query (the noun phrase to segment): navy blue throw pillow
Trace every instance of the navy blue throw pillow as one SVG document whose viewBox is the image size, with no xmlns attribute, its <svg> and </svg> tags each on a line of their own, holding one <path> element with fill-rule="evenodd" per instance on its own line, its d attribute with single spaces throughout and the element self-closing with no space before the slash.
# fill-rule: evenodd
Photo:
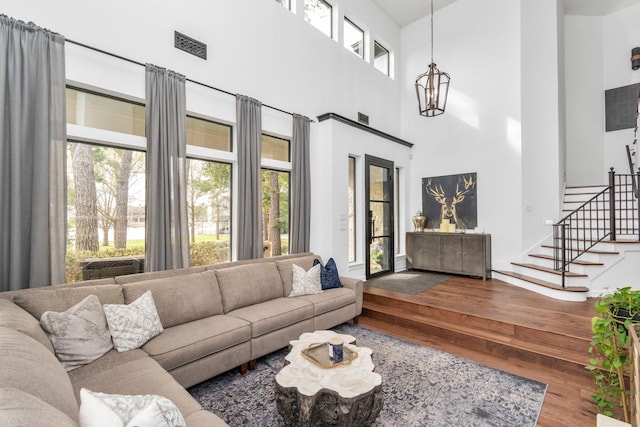
<svg viewBox="0 0 640 427">
<path fill-rule="evenodd" d="M 325 266 L 321 266 L 320 278 L 321 280 L 321 286 L 323 290 L 334 288 L 339 288 L 344 287 L 340 281 L 338 272 L 337 267 L 333 258 L 330 258 L 327 262 Z M 313 265 L 321 264 L 319 260 L 315 258 Z"/>
</svg>

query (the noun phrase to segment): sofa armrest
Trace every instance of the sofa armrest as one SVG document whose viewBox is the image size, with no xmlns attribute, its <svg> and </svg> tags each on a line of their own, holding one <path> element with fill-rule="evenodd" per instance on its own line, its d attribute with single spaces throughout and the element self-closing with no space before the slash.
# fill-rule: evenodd
<svg viewBox="0 0 640 427">
<path fill-rule="evenodd" d="M 351 289 L 356 293 L 356 316 L 360 315 L 362 311 L 363 299 L 363 284 L 362 280 L 354 278 L 340 276 L 340 280 L 343 286 L 343 287 Z"/>
</svg>

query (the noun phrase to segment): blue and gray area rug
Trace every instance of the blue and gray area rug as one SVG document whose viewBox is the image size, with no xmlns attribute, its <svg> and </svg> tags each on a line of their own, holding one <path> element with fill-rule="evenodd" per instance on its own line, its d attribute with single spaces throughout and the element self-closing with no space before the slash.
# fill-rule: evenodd
<svg viewBox="0 0 640 427">
<path fill-rule="evenodd" d="M 535 427 L 547 388 L 545 384 L 479 364 L 453 355 L 350 324 L 343 324 L 333 329 L 337 332 L 356 336 L 357 345 L 372 348 L 376 371 L 382 376 L 384 397 L 383 408 L 374 426 L 450 426 Z M 258 360 L 257 368 L 243 376 L 236 371 L 230 371 L 193 387 L 189 391 L 201 404 L 204 408 L 217 414 L 231 426 L 284 426 L 283 420 L 277 412 L 275 400 L 275 376 L 281 368 L 287 351 L 283 349 Z"/>
</svg>

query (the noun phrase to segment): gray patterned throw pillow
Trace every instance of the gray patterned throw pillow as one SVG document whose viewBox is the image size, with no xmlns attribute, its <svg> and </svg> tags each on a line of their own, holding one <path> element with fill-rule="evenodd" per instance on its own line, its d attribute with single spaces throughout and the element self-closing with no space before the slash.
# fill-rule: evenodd
<svg viewBox="0 0 640 427">
<path fill-rule="evenodd" d="M 99 358 L 113 348 L 111 339 L 102 305 L 96 295 L 89 295 L 80 302 L 61 313 L 50 311 L 44 312 L 40 320 L 40 324 L 50 340 L 55 350 L 56 355 L 67 372 L 77 368 Z"/>
<path fill-rule="evenodd" d="M 317 265 L 306 271 L 301 267 L 295 264 L 292 265 L 293 281 L 293 288 L 289 296 L 290 297 L 305 295 L 309 295 L 321 293 L 323 292 L 321 287 L 320 274 L 320 265 Z"/>
<path fill-rule="evenodd" d="M 79 416 L 81 427 L 95 427 L 114 426 L 131 427 L 135 426 L 152 427 L 184 427 L 186 424 L 180 412 L 173 402 L 166 398 L 156 395 L 128 395 L 108 394 L 95 392 L 82 388 L 80 392 L 81 402 Z"/>
<path fill-rule="evenodd" d="M 104 310 L 107 320 L 114 345 L 117 351 L 122 352 L 138 348 L 145 344 L 147 341 L 163 332 L 164 330 L 159 318 L 150 289 L 137 299 L 127 305 L 117 304 L 104 304 Z"/>
</svg>

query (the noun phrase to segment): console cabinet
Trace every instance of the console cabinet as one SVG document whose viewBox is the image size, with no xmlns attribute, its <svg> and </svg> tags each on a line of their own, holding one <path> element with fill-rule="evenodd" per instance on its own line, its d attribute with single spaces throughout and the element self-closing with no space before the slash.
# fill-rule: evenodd
<svg viewBox="0 0 640 427">
<path fill-rule="evenodd" d="M 487 234 L 424 232 L 407 232 L 406 237 L 406 257 L 407 269 L 419 269 L 480 277 L 484 280 L 491 277 L 491 235 Z"/>
</svg>

